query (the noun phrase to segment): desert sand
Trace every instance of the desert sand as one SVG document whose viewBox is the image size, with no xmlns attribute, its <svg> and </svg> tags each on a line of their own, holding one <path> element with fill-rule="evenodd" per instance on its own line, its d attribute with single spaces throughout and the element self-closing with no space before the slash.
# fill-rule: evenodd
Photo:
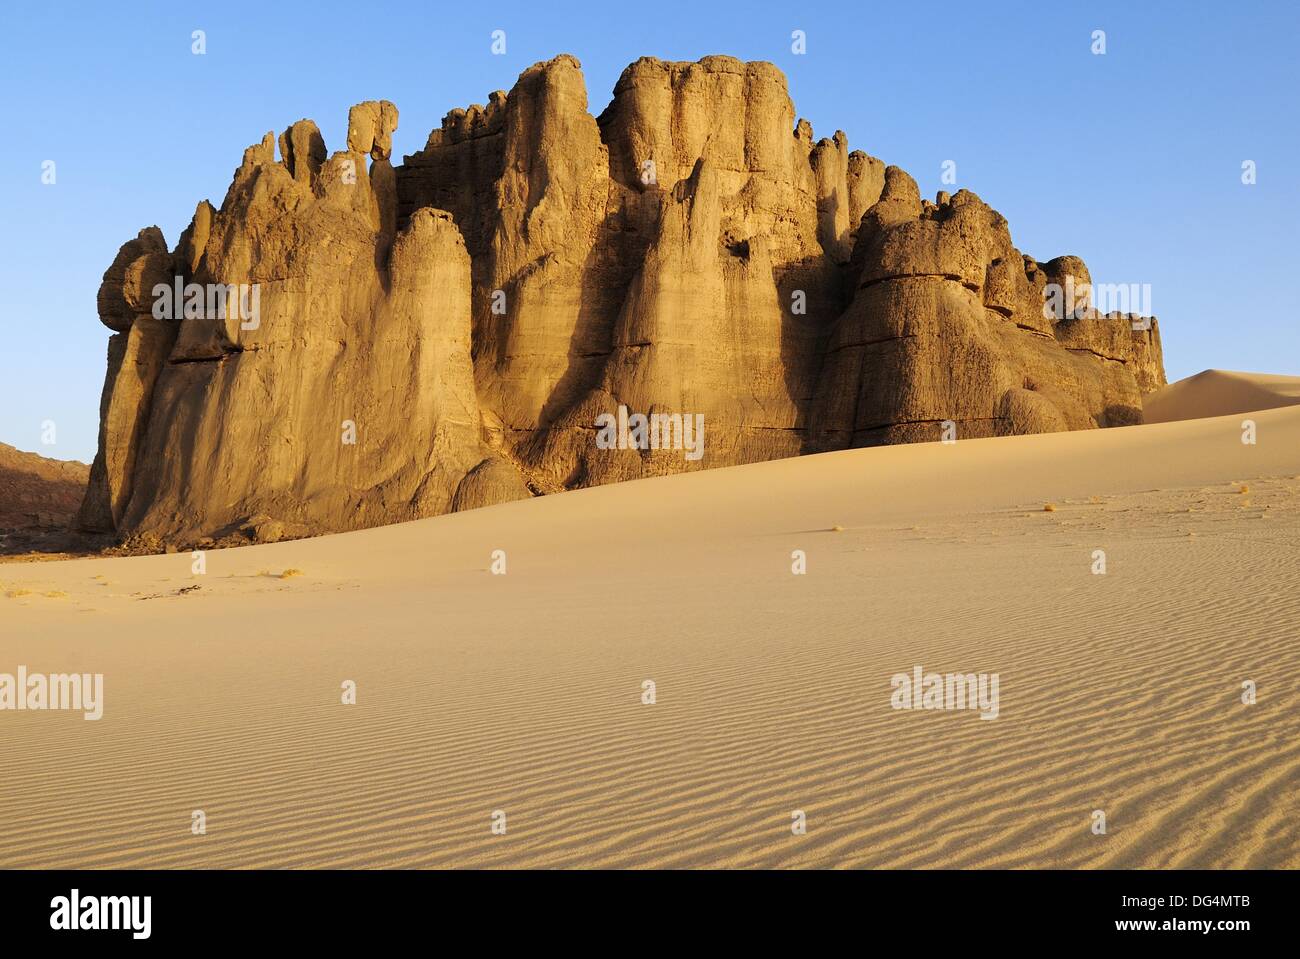
<svg viewBox="0 0 1300 959">
<path fill-rule="evenodd" d="M 1300 716 L 1295 693 L 1300 667 L 1300 408 L 1253 412 L 1258 442 L 1245 445 L 1240 414 L 1111 429 L 849 450 L 579 490 L 392 526 L 206 554 L 206 574 L 192 576 L 189 553 L 0 566 L 0 670 L 103 672 L 104 716 L 97 723 L 72 712 L 0 712 L 0 867 L 719 867 L 1300 867 Z M 892 710 L 890 676 L 913 669 L 999 673 L 1002 700 L 996 721 L 965 711 Z M 807 574 L 792 575 L 792 550 L 806 551 Z M 506 551 L 506 575 L 491 573 L 493 550 Z M 207 835 L 191 834 L 191 814 L 206 813 Z M 340 703 L 345 680 L 357 683 L 356 705 Z M 793 811 L 806 814 L 806 835 L 791 834 Z M 494 810 L 506 813 L 506 834 L 491 832 Z M 1105 811 L 1107 833 L 1092 832 L 1094 810 Z M 1256 704 L 1241 702 L 1245 680 L 1257 686 Z M 642 703 L 643 681 L 656 683 L 656 702 Z M 1106 551 L 1106 574 L 1094 575 L 1096 549 Z"/>
</svg>

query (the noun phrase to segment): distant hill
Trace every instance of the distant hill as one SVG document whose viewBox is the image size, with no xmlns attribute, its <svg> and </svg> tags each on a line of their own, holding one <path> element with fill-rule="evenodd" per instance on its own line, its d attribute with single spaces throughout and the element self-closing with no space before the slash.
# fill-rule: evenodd
<svg viewBox="0 0 1300 959">
<path fill-rule="evenodd" d="M 0 443 L 0 529 L 48 528 L 68 526 L 84 495 L 89 475 L 89 467 L 82 462 L 50 459 Z"/>
</svg>

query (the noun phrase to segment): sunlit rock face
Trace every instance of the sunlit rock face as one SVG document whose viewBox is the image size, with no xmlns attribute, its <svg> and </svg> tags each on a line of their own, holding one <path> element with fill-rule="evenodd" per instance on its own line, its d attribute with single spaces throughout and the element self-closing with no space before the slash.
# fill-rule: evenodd
<svg viewBox="0 0 1300 959">
<path fill-rule="evenodd" d="M 525 70 L 511 91 L 449 114 L 421 150 L 394 167 L 390 153 L 399 110 L 386 100 L 352 108 L 346 148 L 331 155 L 313 121 L 303 119 L 248 149 L 219 210 L 204 201 L 172 251 L 155 227 L 125 244 L 105 274 L 97 306 L 111 331 L 98 453 L 79 524 L 143 546 L 266 540 L 377 525 L 607 482 L 881 443 L 1064 430 L 1140 423 L 1143 394 L 1165 384 L 1156 324 L 1081 310 L 1054 316 L 1043 306 L 1065 281 L 1086 290 L 1087 268 L 1076 256 L 1040 263 L 1014 249 L 1005 219 L 968 191 L 924 201 L 908 174 L 849 147 L 843 132 L 819 141 L 791 104 L 783 74 L 772 65 L 718 56 L 687 64 L 644 58 L 626 68 L 604 113 L 592 116 L 578 60 L 567 54 Z"/>
</svg>

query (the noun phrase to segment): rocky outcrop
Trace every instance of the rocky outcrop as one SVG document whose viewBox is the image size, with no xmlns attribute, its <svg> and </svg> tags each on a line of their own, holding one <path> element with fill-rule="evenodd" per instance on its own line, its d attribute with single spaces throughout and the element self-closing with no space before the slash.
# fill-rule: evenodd
<svg viewBox="0 0 1300 959">
<path fill-rule="evenodd" d="M 940 439 L 946 423 L 957 438 L 1044 432 L 1141 423 L 1142 394 L 1164 383 L 1157 327 L 1126 316 L 1092 317 L 1082 296 L 1066 318 L 1049 316 L 1048 283 L 1085 291 L 1090 280 L 1081 259 L 1061 257 L 1042 266 L 1013 248 L 1005 219 L 969 191 L 939 195 L 937 204 L 921 200 L 915 182 L 901 169 L 889 167 L 880 200 L 864 216 L 857 235 L 859 264 L 853 301 L 834 323 L 813 405 L 811 442 L 814 449 Z"/>
<path fill-rule="evenodd" d="M 114 337 L 100 452 L 82 517 L 83 525 L 168 542 L 245 536 L 263 540 L 371 525 L 450 511 L 462 481 L 495 455 L 480 441 L 480 416 L 470 360 L 469 256 L 449 213 L 421 208 L 396 230 L 396 195 L 386 155 L 396 114 L 389 103 L 353 109 L 348 149 L 322 161 L 319 134 L 309 120 L 294 124 L 281 139 L 291 152 L 277 161 L 271 134 L 248 151 L 218 212 L 201 205 L 183 246 L 170 261 L 168 281 L 199 292 L 204 303 L 191 315 L 157 317 L 138 308 L 129 330 Z M 494 483 L 493 500 L 528 494 L 517 474 L 513 485 Z M 146 253 L 123 249 L 133 264 L 106 274 L 105 285 L 116 285 Z M 229 291 L 223 308 L 210 309 L 213 289 Z"/>
<path fill-rule="evenodd" d="M 852 446 L 933 439 L 948 420 L 961 438 L 1139 423 L 1143 394 L 1164 384 L 1157 327 L 1124 317 L 1044 311 L 1052 285 L 1088 283 L 1086 265 L 1072 256 L 1039 263 L 1014 249 L 1005 219 L 968 191 L 924 201 L 908 174 L 849 147 L 844 132 L 816 141 L 809 123 L 797 120 L 782 74 L 772 65 L 711 56 L 695 64 L 641 59 L 626 69 L 605 112 L 593 117 L 577 59 L 563 55 L 524 71 L 512 90 L 448 115 L 423 148 L 395 167 L 390 160 L 399 111 L 387 100 L 358 104 L 349 114 L 347 148 L 330 156 L 314 122 L 301 120 L 250 148 L 218 210 L 204 202 L 171 253 L 154 227 L 125 244 L 104 277 L 98 311 L 111 336 L 99 448 L 80 522 L 145 545 L 259 540 L 368 526 L 594 484 Z M 691 455 L 682 428 L 702 423 L 702 455 Z M 637 415 L 660 415 L 649 443 Z M 614 420 L 622 439 L 607 443 Z"/>
<path fill-rule="evenodd" d="M 97 298 L 101 322 L 114 332 L 108 342 L 106 379 L 101 397 L 98 452 L 92 464 L 86 493 L 76 520 L 83 530 L 112 533 L 118 529 L 132 490 L 136 456 L 146 425 L 155 383 L 171 351 L 176 335 L 177 325 L 153 319 L 153 289 L 158 283 L 170 284 L 174 281 L 173 257 L 168 254 L 163 236 L 158 227 L 150 227 L 122 246 L 113 263 L 104 275 Z"/>
</svg>

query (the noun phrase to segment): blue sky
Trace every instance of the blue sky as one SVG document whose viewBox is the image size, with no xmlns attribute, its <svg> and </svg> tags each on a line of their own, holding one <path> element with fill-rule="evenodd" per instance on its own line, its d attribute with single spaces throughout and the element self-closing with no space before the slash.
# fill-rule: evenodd
<svg viewBox="0 0 1300 959">
<path fill-rule="evenodd" d="M 202 197 L 219 203 L 246 146 L 304 116 L 318 121 L 330 151 L 343 146 L 348 106 L 365 99 L 390 98 L 402 113 L 394 154 L 414 152 L 450 108 L 482 102 L 533 63 L 567 51 L 582 61 L 593 114 L 605 108 L 620 70 L 641 55 L 684 60 L 715 53 L 773 62 L 786 71 L 797 113 L 811 122 L 818 138 L 843 128 L 851 146 L 903 167 L 933 196 L 945 159 L 956 162 L 957 186 L 973 190 L 1008 217 L 1017 247 L 1043 260 L 1067 252 L 1084 257 L 1096 282 L 1150 284 L 1171 380 L 1211 367 L 1300 375 L 1300 329 L 1286 292 L 1296 276 L 1300 60 L 1290 48 L 1300 34 L 1300 6 L 1290 0 L 1226 2 L 896 3 L 491 3 L 59 3 L 6 3 L 0 16 L 0 68 L 8 132 L 0 163 L 0 263 L 6 296 L 0 351 L 0 441 L 52 456 L 88 460 L 93 456 L 108 330 L 97 321 L 94 293 L 120 244 L 155 223 L 173 245 Z M 506 30 L 507 55 L 491 54 L 491 33 Z M 205 30 L 207 54 L 191 54 L 191 32 Z M 1256 162 L 1258 183 L 1241 184 L 1242 161 Z M 1106 31 L 1106 55 L 1091 54 L 1092 32 Z M 41 445 L 42 422 L 56 423 L 56 445 Z M 44 160 L 56 161 L 56 184 L 40 182 Z M 793 55 L 790 36 L 805 30 L 807 53 Z"/>
</svg>

